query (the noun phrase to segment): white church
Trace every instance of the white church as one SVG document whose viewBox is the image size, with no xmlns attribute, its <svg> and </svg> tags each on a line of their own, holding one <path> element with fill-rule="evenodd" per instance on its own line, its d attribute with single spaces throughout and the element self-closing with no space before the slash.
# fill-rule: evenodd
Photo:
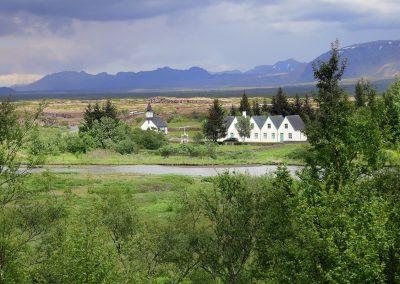
<svg viewBox="0 0 400 284">
<path fill-rule="evenodd" d="M 168 129 L 166 121 L 162 119 L 162 118 L 155 115 L 150 103 L 148 103 L 148 105 L 146 109 L 146 114 L 145 112 L 146 119 L 141 126 L 142 131 L 143 130 L 153 130 L 162 132 L 166 135 L 168 133 Z"/>
<path fill-rule="evenodd" d="M 298 142 L 307 141 L 307 138 L 303 132 L 305 127 L 304 123 L 299 115 L 289 115 L 285 117 L 281 115 L 275 115 L 271 116 L 251 116 L 250 121 L 252 128 L 250 135 L 250 137 L 245 137 L 244 142 L 263 143 L 290 142 Z M 231 138 L 235 138 L 241 141 L 243 141 L 238 132 L 236 126 L 238 121 L 236 116 L 229 116 L 225 118 L 227 130 L 227 136 L 219 141 L 222 141 Z M 242 116 L 247 117 L 246 112 L 243 112 Z"/>
</svg>

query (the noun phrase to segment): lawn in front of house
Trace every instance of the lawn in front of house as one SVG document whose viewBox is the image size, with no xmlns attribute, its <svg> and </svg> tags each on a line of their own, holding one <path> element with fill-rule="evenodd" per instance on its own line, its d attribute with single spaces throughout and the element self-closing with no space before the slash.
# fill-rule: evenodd
<svg viewBox="0 0 400 284">
<path fill-rule="evenodd" d="M 282 163 L 290 165 L 302 165 L 304 154 L 308 146 L 305 142 L 297 144 L 272 144 L 258 145 L 254 144 L 238 145 L 220 145 L 215 147 L 216 157 L 206 157 L 173 156 L 166 157 L 162 157 L 158 151 L 142 150 L 137 154 L 121 155 L 112 151 L 98 149 L 85 154 L 80 154 L 62 153 L 58 155 L 49 156 L 46 161 L 46 164 L 75 165 L 131 165 L 144 164 L 148 165 L 152 164 L 167 165 L 240 165 L 263 164 L 277 164 Z"/>
</svg>

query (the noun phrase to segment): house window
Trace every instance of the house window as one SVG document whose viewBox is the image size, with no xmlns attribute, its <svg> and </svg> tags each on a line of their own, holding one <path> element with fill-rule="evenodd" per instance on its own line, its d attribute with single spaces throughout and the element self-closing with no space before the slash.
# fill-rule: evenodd
<svg viewBox="0 0 400 284">
<path fill-rule="evenodd" d="M 233 138 L 234 138 L 234 133 L 230 133 L 230 137 Z"/>
<path fill-rule="evenodd" d="M 291 139 L 292 139 L 292 133 L 288 133 L 288 138 Z"/>
<path fill-rule="evenodd" d="M 254 127 L 254 123 L 251 123 L 251 129 L 255 128 Z"/>
<path fill-rule="evenodd" d="M 266 139 L 267 139 L 267 133 L 263 133 L 263 138 Z"/>
<path fill-rule="evenodd" d="M 254 133 L 254 138 L 257 139 L 258 139 L 258 133 Z"/>
<path fill-rule="evenodd" d="M 285 126 L 285 129 L 288 129 L 288 124 L 283 125 Z"/>
<path fill-rule="evenodd" d="M 267 124 L 267 128 L 270 129 L 271 129 L 271 124 Z"/>
<path fill-rule="evenodd" d="M 271 136 L 272 139 L 275 139 L 275 133 L 272 133 Z"/>
</svg>

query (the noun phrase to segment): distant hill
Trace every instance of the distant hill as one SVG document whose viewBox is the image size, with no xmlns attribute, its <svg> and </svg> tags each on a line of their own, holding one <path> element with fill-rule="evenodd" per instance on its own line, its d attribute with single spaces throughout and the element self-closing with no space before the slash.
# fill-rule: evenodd
<svg viewBox="0 0 400 284">
<path fill-rule="evenodd" d="M 4 96 L 13 95 L 17 92 L 14 89 L 6 87 L 0 87 L 0 96 Z"/>
<path fill-rule="evenodd" d="M 352 78 L 367 77 L 375 79 L 392 78 L 400 74 L 400 40 L 383 40 L 381 41 L 377 41 L 359 44 L 357 44 L 342 48 L 340 51 L 342 58 L 347 58 L 348 62 L 348 65 L 344 74 L 344 78 Z M 309 82 L 313 80 L 313 73 L 312 64 L 320 60 L 324 61 L 328 59 L 330 55 L 330 52 L 326 52 L 318 57 L 307 65 L 303 73 L 298 80 L 300 82 Z"/>
<path fill-rule="evenodd" d="M 223 72 L 213 73 L 196 66 L 186 70 L 179 70 L 168 67 L 159 68 L 153 71 L 131 72 L 121 72 L 114 75 L 106 73 L 90 74 L 83 71 L 79 72 L 69 71 L 50 74 L 29 85 L 15 87 L 17 91 L 30 92 L 102 92 L 128 92 L 138 90 L 160 90 L 205 89 L 259 87 L 272 87 L 314 82 L 312 65 L 319 60 L 325 60 L 329 58 L 329 51 L 308 63 L 304 63 L 291 59 L 278 62 L 272 65 L 261 65 L 245 72 L 235 70 Z M 377 80 L 393 78 L 400 74 L 400 40 L 387 40 L 351 45 L 340 50 L 342 57 L 348 59 L 348 66 L 343 78 L 352 78 L 367 77 Z"/>
<path fill-rule="evenodd" d="M 270 75 L 278 74 L 282 74 L 299 73 L 303 72 L 305 67 L 308 64 L 306 63 L 299 62 L 293 59 L 288 59 L 288 60 L 277 62 L 276 64 L 272 65 L 263 65 L 257 66 L 250 70 L 244 73 L 247 74 Z"/>
</svg>

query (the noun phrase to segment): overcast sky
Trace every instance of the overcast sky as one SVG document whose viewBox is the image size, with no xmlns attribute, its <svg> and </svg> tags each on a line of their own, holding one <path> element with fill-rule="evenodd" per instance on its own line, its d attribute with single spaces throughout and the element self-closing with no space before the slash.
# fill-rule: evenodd
<svg viewBox="0 0 400 284">
<path fill-rule="evenodd" d="M 197 65 L 212 71 L 219 71 L 236 69 L 247 70 L 257 65 L 271 64 L 291 57 L 301 61 L 309 61 L 328 49 L 331 42 L 338 38 L 343 46 L 381 39 L 400 39 L 400 0 L 250 0 L 246 1 L 230 0 L 221 1 L 217 0 L 0 0 L 0 85 L 10 85 L 34 80 L 45 74 L 67 70 L 84 70 L 90 73 L 149 70 L 165 66 L 184 69 Z"/>
</svg>

